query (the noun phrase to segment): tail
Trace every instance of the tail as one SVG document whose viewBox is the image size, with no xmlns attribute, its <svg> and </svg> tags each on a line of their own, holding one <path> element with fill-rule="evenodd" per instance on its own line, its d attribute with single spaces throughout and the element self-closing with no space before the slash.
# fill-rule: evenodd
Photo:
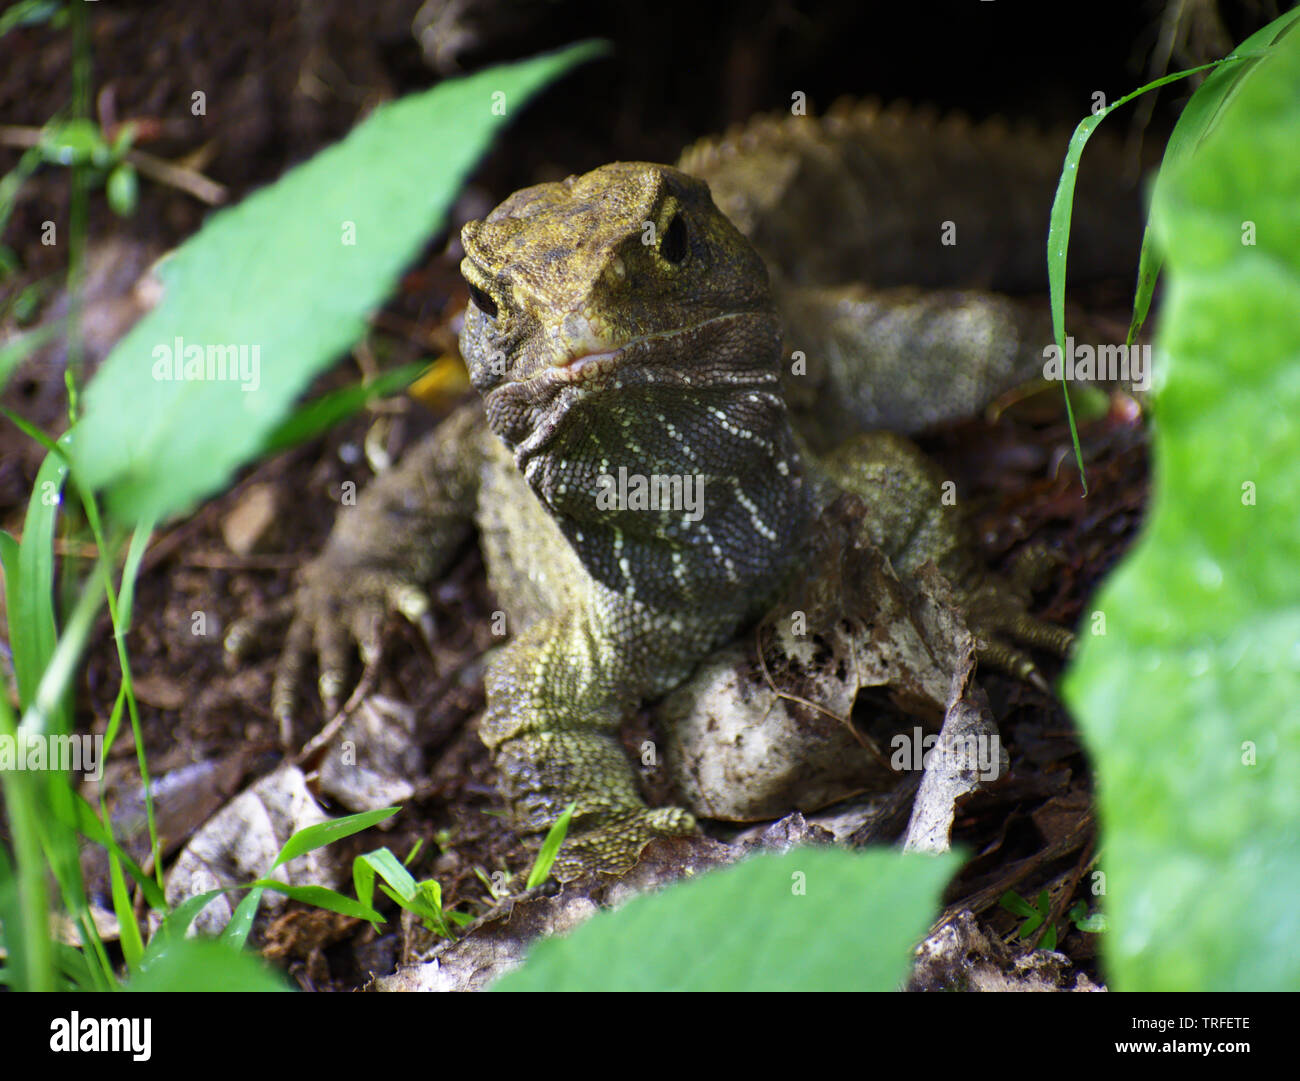
<svg viewBox="0 0 1300 1081">
<path fill-rule="evenodd" d="M 708 182 L 716 203 L 751 240 L 780 275 L 794 285 L 827 285 L 856 282 L 876 287 L 977 288 L 1016 293 L 1045 290 L 1047 225 L 1070 133 L 1009 128 L 997 119 L 974 125 L 957 113 L 941 119 L 931 110 L 841 102 L 825 116 L 761 116 L 721 136 L 702 140 L 685 150 L 678 167 Z M 1133 171 L 1118 141 L 1098 131 L 1081 157 L 1069 262 L 1073 282 L 1134 273 L 1142 227 L 1141 199 Z"/>
</svg>

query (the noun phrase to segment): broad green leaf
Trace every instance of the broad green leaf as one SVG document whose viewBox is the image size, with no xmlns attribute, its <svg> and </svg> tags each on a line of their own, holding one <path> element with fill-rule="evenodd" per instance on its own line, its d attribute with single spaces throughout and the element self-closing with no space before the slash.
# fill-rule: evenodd
<svg viewBox="0 0 1300 1081">
<path fill-rule="evenodd" d="M 465 176 L 495 134 L 540 87 L 599 48 L 585 44 L 510 65 L 492 68 L 380 107 L 346 138 L 235 207 L 217 213 L 158 270 L 166 289 L 164 300 L 115 347 L 85 392 L 85 415 L 76 427 L 72 449 L 75 469 L 88 490 L 107 489 L 109 510 L 126 521 L 176 514 L 222 486 L 236 469 L 254 456 L 312 378 L 362 335 L 367 315 L 390 293 L 400 272 L 439 227 Z M 183 374 L 188 352 L 207 357 L 211 349 L 214 379 L 175 378 L 178 350 Z M 221 360 L 229 366 L 225 378 L 215 378 Z"/>
<path fill-rule="evenodd" d="M 1151 220 L 1165 261 L 1167 290 L 1158 330 L 1151 513 L 1145 534 L 1095 600 L 1106 633 L 1085 635 L 1065 689 L 1096 763 L 1107 872 L 1105 958 L 1110 982 L 1122 990 L 1300 990 L 1300 710 L 1300 467 L 1300 32 L 1283 35 L 1239 80 L 1197 149 L 1168 171 L 1156 195 Z"/>
<path fill-rule="evenodd" d="M 632 900 L 619 909 L 600 913 L 564 938 L 547 939 L 535 946 L 522 967 L 498 980 L 494 989 L 520 991 L 565 990 L 894 990 L 907 978 L 912 950 L 938 911 L 940 891 L 961 862 L 951 853 L 938 857 L 881 850 L 857 853 L 831 848 L 800 848 L 781 856 L 766 854 Z"/>
<path fill-rule="evenodd" d="M 1157 193 L 1163 175 L 1197 148 L 1217 119 L 1224 104 L 1241 80 L 1252 68 L 1257 59 L 1255 55 L 1274 45 L 1284 35 L 1293 31 L 1296 20 L 1300 18 L 1300 8 L 1281 16 L 1242 43 L 1232 54 L 1247 57 L 1239 62 L 1227 63 L 1212 72 L 1184 108 L 1170 136 L 1155 186 Z M 1160 268 L 1160 255 L 1154 243 L 1149 222 L 1143 237 L 1132 320 L 1127 340 L 1131 345 L 1146 319 Z"/>
<path fill-rule="evenodd" d="M 290 991 L 282 977 L 255 955 L 232 947 L 218 940 L 196 938 L 171 940 L 155 955 L 147 958 L 141 971 L 128 981 L 123 990 L 156 992 L 199 991 Z"/>
</svg>

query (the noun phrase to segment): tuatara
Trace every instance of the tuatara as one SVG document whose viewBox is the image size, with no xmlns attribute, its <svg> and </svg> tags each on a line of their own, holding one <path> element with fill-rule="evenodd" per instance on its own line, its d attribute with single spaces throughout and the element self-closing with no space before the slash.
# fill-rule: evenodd
<svg viewBox="0 0 1300 1081">
<path fill-rule="evenodd" d="M 990 575 L 976 562 L 966 529 L 932 464 L 900 433 L 963 414 L 1040 368 L 1050 326 L 1043 308 L 970 286 L 1026 288 L 1037 276 L 1062 145 L 1033 135 L 860 109 L 767 122 L 687 150 L 680 168 L 628 161 L 520 191 L 461 232 L 470 297 L 460 347 L 482 402 L 461 407 L 341 515 L 323 553 L 303 570 L 272 701 L 277 714 L 288 719 L 308 656 L 320 657 L 319 689 L 331 710 L 340 702 L 352 649 L 374 658 L 388 611 L 421 618 L 428 586 L 475 527 L 512 636 L 488 667 L 481 737 L 492 751 L 516 830 L 537 837 L 572 800 L 578 805 L 556 870 L 559 877 L 628 868 L 649 838 L 695 830 L 689 809 L 645 806 L 618 730 L 635 707 L 679 687 L 704 660 L 754 624 L 807 568 L 817 524 L 847 491 L 862 540 L 904 583 L 933 563 L 952 587 L 984 661 L 1042 683 L 1024 644 L 1065 652 L 1071 634 L 1027 615 L 1023 591 Z M 1108 227 L 1133 211 L 1118 183 L 1080 200 L 1085 220 Z M 1129 252 L 1108 244 L 1105 229 L 1076 244 L 1075 265 L 1091 273 L 1121 266 Z M 926 293 L 899 287 L 909 281 L 950 291 Z"/>
</svg>

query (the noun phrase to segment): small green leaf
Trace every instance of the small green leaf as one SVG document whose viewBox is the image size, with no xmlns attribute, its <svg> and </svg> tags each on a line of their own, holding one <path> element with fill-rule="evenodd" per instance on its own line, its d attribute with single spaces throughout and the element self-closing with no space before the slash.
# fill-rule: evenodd
<svg viewBox="0 0 1300 1081">
<path fill-rule="evenodd" d="M 264 889 L 254 884 L 247 895 L 237 905 L 230 920 L 222 932 L 221 941 L 232 948 L 243 948 L 252 929 Z"/>
<path fill-rule="evenodd" d="M 166 915 L 145 951 L 145 961 L 158 954 L 168 942 L 183 939 L 200 911 L 212 901 L 235 887 L 213 889 L 187 898 Z"/>
<path fill-rule="evenodd" d="M 106 162 L 112 154 L 97 124 L 87 118 L 76 118 L 62 123 L 53 124 L 42 132 L 40 148 L 43 157 L 50 163 L 68 166 Z"/>
<path fill-rule="evenodd" d="M 62 4 L 57 0 L 21 0 L 0 15 L 0 38 L 13 29 L 23 26 L 37 25 L 50 19 L 60 11 Z"/>
<path fill-rule="evenodd" d="M 1037 914 L 1037 910 L 1016 892 L 1009 890 L 1001 897 L 999 902 L 1000 906 L 1020 917 L 1031 917 Z"/>
<path fill-rule="evenodd" d="M 144 950 L 143 941 L 139 927 L 136 921 L 121 862 L 111 851 L 109 857 L 110 883 L 113 906 L 119 925 L 120 942 L 123 950 L 123 955 L 128 965 L 133 968 L 138 966 L 142 958 Z"/>
<path fill-rule="evenodd" d="M 300 902 L 343 915 L 376 923 L 384 922 L 383 917 L 368 904 L 364 904 L 326 887 L 312 884 L 300 885 L 291 885 L 272 879 L 261 879 L 253 883 L 254 887 L 280 893 Z"/>
<path fill-rule="evenodd" d="M 526 881 L 526 889 L 532 889 L 546 881 L 566 835 L 569 824 L 576 807 L 576 802 L 572 802 L 564 809 L 550 829 L 540 848 L 538 855 Z"/>
<path fill-rule="evenodd" d="M 353 862 L 353 873 L 354 887 L 358 900 L 369 907 L 372 901 L 376 873 L 394 890 L 393 896 L 401 903 L 411 901 L 418 894 L 418 887 L 412 876 L 388 848 L 386 847 L 356 857 Z"/>
<path fill-rule="evenodd" d="M 273 864 L 271 869 L 278 867 L 301 855 L 360 832 L 391 817 L 399 811 L 400 807 L 388 807 L 325 821 L 298 831 L 287 840 Z"/>
<path fill-rule="evenodd" d="M 115 166 L 109 173 L 106 184 L 106 196 L 111 209 L 121 217 L 129 217 L 134 213 L 138 200 L 138 178 L 134 167 L 128 163 L 122 162 Z"/>
</svg>

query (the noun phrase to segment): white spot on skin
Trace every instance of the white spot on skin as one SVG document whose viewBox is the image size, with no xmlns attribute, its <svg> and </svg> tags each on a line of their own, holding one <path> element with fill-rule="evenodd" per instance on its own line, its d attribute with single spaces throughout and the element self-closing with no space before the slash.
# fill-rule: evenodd
<svg viewBox="0 0 1300 1081">
<path fill-rule="evenodd" d="M 738 480 L 733 479 L 731 483 L 737 500 L 749 513 L 751 524 L 756 532 L 774 544 L 778 540 L 776 532 L 764 522 L 756 506 L 743 491 Z"/>
</svg>

